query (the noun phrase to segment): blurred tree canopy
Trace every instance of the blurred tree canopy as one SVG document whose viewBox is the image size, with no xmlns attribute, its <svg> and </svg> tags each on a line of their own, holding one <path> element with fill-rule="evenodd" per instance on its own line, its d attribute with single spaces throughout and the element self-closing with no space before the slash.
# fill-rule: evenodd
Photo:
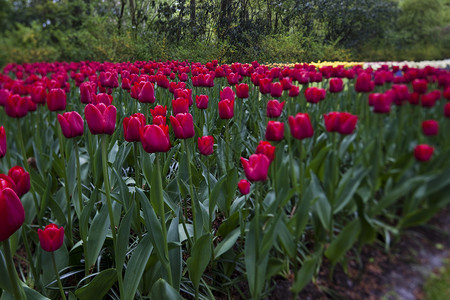
<svg viewBox="0 0 450 300">
<path fill-rule="evenodd" d="M 0 65 L 13 61 L 18 62 L 40 60 L 112 60 L 185 59 L 202 61 L 218 59 L 224 62 L 257 60 L 288 62 L 292 61 L 333 60 L 431 59 L 450 57 L 450 0 L 229 0 L 20 0 L 14 1 L 0 0 Z"/>
</svg>

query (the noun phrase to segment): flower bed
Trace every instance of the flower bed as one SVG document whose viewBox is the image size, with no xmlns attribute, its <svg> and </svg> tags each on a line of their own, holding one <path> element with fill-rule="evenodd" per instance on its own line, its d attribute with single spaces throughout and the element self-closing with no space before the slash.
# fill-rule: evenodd
<svg viewBox="0 0 450 300">
<path fill-rule="evenodd" d="M 363 68 L 361 64 L 323 65 L 265 66 L 258 63 L 222 65 L 215 61 L 206 64 L 170 61 L 164 62 L 108 63 L 91 62 L 14 64 L 6 66 L 0 78 L 0 154 L 1 158 L 0 231 L 4 260 L 0 260 L 0 286 L 3 294 L 17 298 L 76 297 L 83 299 L 99 299 L 106 295 L 114 299 L 195 297 L 212 298 L 230 295 L 258 299 L 268 294 L 275 275 L 292 279 L 291 292 L 297 294 L 315 277 L 324 257 L 333 265 L 346 263 L 346 252 L 380 240 L 389 248 L 391 241 L 407 227 L 424 223 L 450 202 L 450 167 L 450 74 L 447 70 L 429 66 L 422 68 L 381 65 L 377 68 Z M 16 251 L 25 254 L 15 257 L 23 260 L 18 277 L 13 265 L 13 255 Z"/>
</svg>

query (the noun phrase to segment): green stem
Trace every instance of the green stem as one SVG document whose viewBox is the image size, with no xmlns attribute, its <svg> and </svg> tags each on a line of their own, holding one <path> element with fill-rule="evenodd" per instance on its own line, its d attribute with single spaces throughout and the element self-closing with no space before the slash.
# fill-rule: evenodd
<svg viewBox="0 0 450 300">
<path fill-rule="evenodd" d="M 193 189 L 192 177 L 192 173 L 190 163 L 190 158 L 191 160 L 189 148 L 187 144 L 187 140 L 185 139 L 184 138 L 183 143 L 187 157 L 188 168 L 189 182 L 189 189 L 191 198 L 192 220 L 194 232 L 194 239 L 192 240 L 196 241 L 198 236 L 198 229 L 196 224 L 197 222 L 196 216 L 195 195 Z"/>
<path fill-rule="evenodd" d="M 62 299 L 65 300 L 67 299 L 65 295 L 61 281 L 57 267 L 56 263 L 55 256 L 54 252 L 51 253 L 53 265 L 57 282 L 61 295 Z"/>
<path fill-rule="evenodd" d="M 108 135 L 104 134 L 102 137 L 102 143 L 101 147 L 102 153 L 102 164 L 105 190 L 108 209 L 110 221 L 111 230 L 113 239 L 114 252 L 117 253 L 117 238 L 115 226 L 113 210 L 111 197 L 110 192 L 110 186 L 108 169 L 107 162 L 108 157 L 107 156 L 107 143 Z M 124 297 L 123 289 L 122 266 L 116 266 L 116 270 L 118 279 L 120 296 Z"/>
<path fill-rule="evenodd" d="M 33 260 L 33 256 L 30 249 L 29 243 L 26 232 L 25 227 L 26 226 L 22 226 L 22 236 L 29 263 L 31 268 L 32 274 L 36 283 L 40 282 L 39 281 L 38 273 L 37 273 Z"/>
<path fill-rule="evenodd" d="M 172 286 L 173 282 L 172 275 L 169 258 L 168 248 L 167 233 L 165 219 L 165 214 L 164 201 L 162 191 L 163 190 L 162 186 L 161 171 L 159 157 L 158 153 L 156 153 L 156 166 L 158 175 L 156 179 L 157 181 L 156 187 L 151 188 L 157 188 L 161 191 L 157 193 L 158 199 L 157 198 L 159 209 L 160 219 L 163 236 L 164 254 L 166 258 L 164 262 L 164 266 L 166 270 L 168 277 L 168 283 Z"/>
<path fill-rule="evenodd" d="M 67 225 L 68 229 L 66 232 L 66 236 L 68 240 L 70 247 L 73 245 L 72 234 L 72 227 L 71 206 L 71 200 L 67 175 L 65 156 L 64 137 L 63 138 L 61 127 L 57 125 L 57 132 L 59 140 L 61 157 L 64 164 L 63 172 L 64 186 L 67 205 Z"/>
<path fill-rule="evenodd" d="M 31 180 L 31 172 L 30 167 L 27 161 L 27 157 L 23 139 L 23 135 L 22 132 L 19 118 L 16 118 L 16 123 L 17 139 L 22 155 L 24 168 L 30 175 L 30 193 L 31 193 L 33 197 L 33 201 L 36 209 L 36 212 L 39 212 L 40 208 L 34 191 L 34 187 L 33 180 Z M 37 218 L 38 223 L 40 227 L 42 227 L 41 220 L 40 218 Z"/>
<path fill-rule="evenodd" d="M 2 242 L 3 246 L 6 263 L 8 271 L 8 274 L 11 282 L 14 299 L 19 300 L 25 300 L 26 298 L 25 294 L 17 274 L 14 263 L 10 246 L 9 241 L 9 239 L 7 239 Z"/>
</svg>

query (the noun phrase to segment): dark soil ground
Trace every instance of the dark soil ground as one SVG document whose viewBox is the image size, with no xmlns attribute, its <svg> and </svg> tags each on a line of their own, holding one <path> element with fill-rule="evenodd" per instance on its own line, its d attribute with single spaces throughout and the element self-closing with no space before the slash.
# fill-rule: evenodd
<svg viewBox="0 0 450 300">
<path fill-rule="evenodd" d="M 363 247 L 359 258 L 362 264 L 358 262 L 358 258 L 350 252 L 348 257 L 347 272 L 340 264 L 335 267 L 332 280 L 330 277 L 330 265 L 325 260 L 320 270 L 318 278 L 313 282 L 309 283 L 300 294 L 298 299 L 312 300 L 339 299 L 363 299 L 374 300 L 379 299 L 392 300 L 396 299 L 409 300 L 418 300 L 425 299 L 423 287 L 427 277 L 444 264 L 444 260 L 450 256 L 450 208 L 446 208 L 434 217 L 427 225 L 411 228 L 405 231 L 399 241 L 393 245 L 387 252 L 382 245 L 376 244 Z M 289 290 L 291 282 L 281 278 L 277 283 L 269 299 L 294 299 Z"/>
</svg>

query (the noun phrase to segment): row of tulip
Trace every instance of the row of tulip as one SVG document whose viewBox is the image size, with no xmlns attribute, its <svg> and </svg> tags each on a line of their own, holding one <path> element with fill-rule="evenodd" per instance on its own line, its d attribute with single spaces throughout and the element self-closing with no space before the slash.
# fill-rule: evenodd
<svg viewBox="0 0 450 300">
<path fill-rule="evenodd" d="M 274 276 L 294 278 L 291 289 L 296 295 L 314 277 L 325 257 L 333 264 L 346 262 L 346 251 L 383 238 L 386 244 L 404 228 L 425 222 L 448 203 L 450 141 L 447 134 L 450 124 L 450 72 L 429 66 L 422 69 L 384 65 L 376 70 L 360 67 L 297 65 L 270 68 L 259 63 L 220 65 L 215 61 L 206 64 L 169 61 L 165 62 L 104 63 L 99 62 L 14 64 L 7 65 L 0 76 L 0 144 L 1 170 L 9 175 L 0 175 L 0 232 L 5 260 L 0 260 L 0 287 L 5 295 L 40 299 L 61 297 L 96 298 L 108 295 L 113 298 L 207 298 L 236 293 L 245 298 L 259 299 L 268 293 Z M 20 279 L 14 269 L 12 252 L 26 253 L 25 266 Z M 237 285 L 243 279 L 248 283 L 244 288 Z"/>
</svg>

